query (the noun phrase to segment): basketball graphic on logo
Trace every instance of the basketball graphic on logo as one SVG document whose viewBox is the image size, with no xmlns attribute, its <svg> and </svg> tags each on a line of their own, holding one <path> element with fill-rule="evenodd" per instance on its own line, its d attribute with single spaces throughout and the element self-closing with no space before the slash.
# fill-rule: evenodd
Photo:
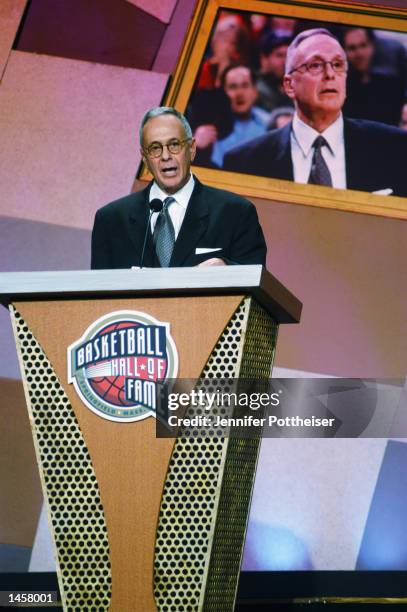
<svg viewBox="0 0 407 612">
<path fill-rule="evenodd" d="M 89 384 L 97 395 L 102 399 L 116 406 L 132 406 L 131 402 L 126 400 L 125 395 L 125 377 L 118 375 L 113 377 L 107 376 L 96 377 L 89 380 Z M 139 324 L 129 321 L 124 321 L 111 325 L 109 325 L 98 333 L 101 335 L 107 334 L 112 331 L 132 326 L 135 327 Z"/>
<path fill-rule="evenodd" d="M 73 384 L 82 401 L 94 412 L 105 418 L 122 422 L 130 422 L 155 415 L 157 400 L 157 383 L 176 376 L 178 367 L 178 357 L 175 345 L 169 333 L 169 324 L 160 322 L 147 314 L 134 311 L 117 311 L 100 318 L 87 329 L 81 338 L 68 348 L 68 382 Z"/>
</svg>

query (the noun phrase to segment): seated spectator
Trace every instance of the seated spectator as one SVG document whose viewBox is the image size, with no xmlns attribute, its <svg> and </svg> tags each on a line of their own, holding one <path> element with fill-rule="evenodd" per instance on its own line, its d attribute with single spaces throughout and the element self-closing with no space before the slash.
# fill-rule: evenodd
<svg viewBox="0 0 407 612">
<path fill-rule="evenodd" d="M 270 20 L 269 15 L 251 13 L 249 19 L 249 23 L 251 38 L 254 44 L 257 46 L 265 31 L 269 28 Z"/>
<path fill-rule="evenodd" d="M 293 38 L 295 33 L 295 29 L 297 25 L 297 20 L 290 18 L 278 16 L 272 16 L 271 21 L 270 27 L 272 34 L 276 37 L 287 37 L 291 39 Z"/>
<path fill-rule="evenodd" d="M 372 71 L 377 74 L 383 74 L 397 78 L 404 90 L 404 97 L 407 98 L 407 49 L 401 41 L 391 37 L 394 33 L 379 30 L 375 32 L 375 51 L 372 62 Z M 405 40 L 406 34 L 403 35 Z"/>
<path fill-rule="evenodd" d="M 372 120 L 398 126 L 400 119 L 401 109 L 404 97 L 403 84 L 396 76 L 375 72 L 373 68 L 373 60 L 375 53 L 375 37 L 372 30 L 363 28 L 345 28 L 343 36 L 343 44 L 349 65 L 349 70 L 347 84 L 347 97 L 344 108 L 345 114 L 354 118 Z"/>
<path fill-rule="evenodd" d="M 230 108 L 230 101 L 223 88 L 219 87 L 214 89 L 195 89 L 192 94 L 186 112 L 186 116 L 194 133 L 199 126 L 211 124 L 217 126 L 218 134 L 219 139 L 223 138 L 231 132 L 233 125 L 233 120 Z"/>
<path fill-rule="evenodd" d="M 257 104 L 266 110 L 271 111 L 280 106 L 292 106 L 292 102 L 285 92 L 283 86 L 283 80 L 285 69 L 286 54 L 290 39 L 286 37 L 278 38 L 272 34 L 268 33 L 262 37 L 260 44 L 260 71 L 256 80 L 256 84 L 259 94 Z"/>
<path fill-rule="evenodd" d="M 274 110 L 270 115 L 270 119 L 268 125 L 268 130 L 278 129 L 283 127 L 292 121 L 294 114 L 294 107 L 279 107 Z"/>
<path fill-rule="evenodd" d="M 230 107 L 233 119 L 231 132 L 225 137 L 219 140 L 219 126 L 212 124 L 201 125 L 196 130 L 194 136 L 196 141 L 197 149 L 200 153 L 199 160 L 200 164 L 209 150 L 211 164 L 215 167 L 222 167 L 224 154 L 234 147 L 265 133 L 270 117 L 269 113 L 255 106 L 257 91 L 251 69 L 245 66 L 234 66 L 227 69 L 224 73 L 222 79 L 223 88 L 230 101 Z"/>
<path fill-rule="evenodd" d="M 221 87 L 221 78 L 224 71 L 229 65 L 244 64 L 248 64 L 250 60 L 250 35 L 242 19 L 236 14 L 223 12 L 220 16 L 210 42 L 211 54 L 209 58 L 205 60 L 201 70 L 197 85 L 198 89 L 211 89 Z"/>
</svg>

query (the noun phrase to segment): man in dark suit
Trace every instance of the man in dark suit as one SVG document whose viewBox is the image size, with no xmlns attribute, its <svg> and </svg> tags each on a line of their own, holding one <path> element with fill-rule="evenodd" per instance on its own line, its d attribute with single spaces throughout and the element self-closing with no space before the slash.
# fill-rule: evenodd
<svg viewBox="0 0 407 612">
<path fill-rule="evenodd" d="M 169 107 L 158 107 L 147 112 L 143 119 L 140 130 L 141 154 L 154 179 L 146 188 L 109 204 L 97 211 L 92 236 L 92 253 L 91 268 L 99 269 L 140 267 L 144 239 L 147 229 L 147 239 L 143 262 L 143 266 L 150 267 L 244 264 L 265 264 L 266 246 L 255 208 L 251 202 L 232 193 L 203 185 L 190 173 L 190 165 L 194 158 L 196 147 L 189 124 L 181 113 Z M 159 199 L 164 203 L 163 211 L 152 213 L 149 229 L 149 202 Z"/>
<path fill-rule="evenodd" d="M 407 173 L 404 168 L 407 157 L 407 135 L 400 129 L 375 122 L 343 118 L 341 111 L 345 100 L 347 67 L 346 56 L 338 41 L 328 30 L 314 29 L 300 33 L 288 48 L 284 81 L 285 90 L 294 102 L 295 112 L 292 124 L 266 134 L 230 151 L 225 157 L 224 169 L 250 174 L 307 183 L 366 191 L 390 195 L 407 196 Z"/>
</svg>

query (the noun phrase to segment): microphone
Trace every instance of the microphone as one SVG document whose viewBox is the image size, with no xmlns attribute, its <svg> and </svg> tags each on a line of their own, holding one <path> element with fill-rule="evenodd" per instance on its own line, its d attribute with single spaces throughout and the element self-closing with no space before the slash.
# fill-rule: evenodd
<svg viewBox="0 0 407 612">
<path fill-rule="evenodd" d="M 149 206 L 150 212 L 146 229 L 143 246 L 141 255 L 140 266 L 140 270 L 143 266 L 143 262 L 146 245 L 148 233 L 150 227 L 151 217 L 154 212 L 161 212 L 163 207 L 163 203 L 159 198 L 155 198 L 149 202 Z"/>
<path fill-rule="evenodd" d="M 160 199 L 156 198 L 154 198 L 149 204 L 150 210 L 152 215 L 152 212 L 161 212 L 161 211 L 163 207 L 163 203 Z"/>
</svg>

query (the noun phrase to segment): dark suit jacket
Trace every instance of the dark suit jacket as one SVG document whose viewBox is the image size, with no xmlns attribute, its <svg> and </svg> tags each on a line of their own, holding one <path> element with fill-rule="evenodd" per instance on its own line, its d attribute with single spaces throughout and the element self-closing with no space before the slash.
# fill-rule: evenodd
<svg viewBox="0 0 407 612">
<path fill-rule="evenodd" d="M 254 205 L 246 199 L 229 192 L 202 185 L 195 177 L 195 185 L 171 258 L 170 267 L 193 266 L 213 257 L 223 258 L 228 264 L 265 264 L 266 254 L 266 245 Z M 127 268 L 140 265 L 141 253 L 149 215 L 149 195 L 151 184 L 142 191 L 134 193 L 107 205 L 97 211 L 92 234 L 92 252 L 91 265 L 92 269 L 104 269 Z M 151 231 L 149 231 L 143 265 L 147 267 L 160 267 L 153 246 Z M 221 249 L 203 254 L 196 254 L 196 248 Z"/>
<path fill-rule="evenodd" d="M 384 124 L 368 121 L 344 118 L 344 133 L 347 188 L 371 192 L 389 188 L 393 189 L 393 195 L 407 197 L 407 132 Z M 294 181 L 290 141 L 291 124 L 276 130 L 233 149 L 225 156 L 223 169 L 261 176 Z"/>
</svg>

